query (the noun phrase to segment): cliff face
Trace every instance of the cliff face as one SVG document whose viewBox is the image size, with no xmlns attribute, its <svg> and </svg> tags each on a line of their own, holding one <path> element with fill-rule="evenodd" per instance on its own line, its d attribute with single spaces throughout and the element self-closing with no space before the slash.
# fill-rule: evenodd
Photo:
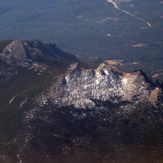
<svg viewBox="0 0 163 163">
<path fill-rule="evenodd" d="M 41 72 L 51 67 L 58 70 L 65 68 L 71 64 L 75 62 L 78 62 L 78 59 L 74 56 L 70 54 L 63 51 L 56 46 L 55 43 L 43 43 L 39 41 L 35 40 L 30 40 L 32 41 L 9 41 L 7 45 L 7 42 L 5 47 L 4 45 L 0 52 L 0 83 L 5 81 L 9 79 L 19 73 L 22 69 L 24 70 L 33 69 Z M 1 42 L 0 45 L 5 43 Z"/>
<path fill-rule="evenodd" d="M 0 57 L 1 59 L 9 64 L 14 63 L 23 67 L 26 67 L 30 65 L 34 62 L 42 63 L 43 62 L 49 62 L 49 63 L 55 60 L 56 64 L 58 62 L 65 62 L 72 63 L 77 60 L 75 56 L 69 54 L 64 52 L 58 48 L 56 46 L 54 43 L 45 43 L 45 44 L 39 41 L 35 40 L 30 40 L 32 41 L 13 41 L 8 45 L 4 48 L 0 54 Z"/>
<path fill-rule="evenodd" d="M 127 101 L 135 104 L 141 102 L 145 103 L 146 102 L 151 102 L 154 106 L 157 102 L 157 96 L 161 90 L 155 87 L 151 82 L 147 80 L 147 78 L 142 71 L 138 71 L 133 73 L 126 73 L 119 70 L 109 65 L 106 62 L 99 65 L 98 69 L 86 69 L 82 68 L 77 64 L 71 65 L 66 74 L 56 78 L 56 80 L 50 91 L 51 98 L 53 98 L 55 103 L 64 106 L 69 106 L 73 105 L 78 108 L 91 108 L 96 106 L 92 99 L 95 99 L 105 101 L 111 101 L 118 104 L 117 97 L 121 101 Z M 151 96 L 155 96 L 154 98 Z"/>
</svg>

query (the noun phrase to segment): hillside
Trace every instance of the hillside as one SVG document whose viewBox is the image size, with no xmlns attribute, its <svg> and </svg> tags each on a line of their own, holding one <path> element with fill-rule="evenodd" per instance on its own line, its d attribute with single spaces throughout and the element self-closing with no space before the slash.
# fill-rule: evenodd
<svg viewBox="0 0 163 163">
<path fill-rule="evenodd" d="M 96 60 L 91 59 L 87 62 L 61 50 L 53 43 L 45 43 L 35 40 L 25 41 L 8 41 L 0 44 L 1 49 L 0 56 L 0 162 L 9 162 L 13 163 L 22 162 L 61 163 L 104 163 L 108 162 L 113 163 L 122 163 L 131 162 L 135 163 L 162 162 L 163 158 L 163 141 L 162 137 L 163 133 L 163 91 L 161 85 L 150 80 L 146 74 L 141 70 L 130 73 L 120 70 L 115 66 L 117 62 L 109 60 L 103 62 L 95 68 Z"/>
</svg>

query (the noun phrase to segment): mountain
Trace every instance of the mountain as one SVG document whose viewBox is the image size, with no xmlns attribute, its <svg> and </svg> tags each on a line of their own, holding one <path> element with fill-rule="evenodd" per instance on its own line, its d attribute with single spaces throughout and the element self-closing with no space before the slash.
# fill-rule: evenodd
<svg viewBox="0 0 163 163">
<path fill-rule="evenodd" d="M 99 65 L 97 69 L 85 69 L 81 68 L 78 64 L 71 65 L 69 69 L 67 74 L 56 80 L 57 81 L 51 89 L 51 94 L 50 92 L 52 98 L 56 98 L 56 103 L 67 106 L 75 105 L 75 107 L 80 108 L 91 108 L 96 106 L 92 100 L 96 100 L 109 101 L 113 98 L 114 103 L 118 103 L 124 101 L 130 102 L 134 101 L 134 105 L 140 102 L 146 102 L 150 101 L 154 106 L 161 90 L 153 85 L 142 71 L 136 71 L 133 73 L 126 73 L 119 70 L 114 67 L 109 65 L 106 60 L 106 62 Z M 120 100 L 116 101 L 117 97 Z"/>
<path fill-rule="evenodd" d="M 36 40 L 32 40 L 30 41 L 9 41 L 1 42 L 0 61 L 1 63 L 0 68 L 1 66 L 0 78 L 1 78 L 0 82 L 1 82 L 6 79 L 4 78 L 9 78 L 14 75 L 18 71 L 24 69 L 38 69 L 41 71 L 51 68 L 49 67 L 53 67 L 53 69 L 62 69 L 71 64 L 71 63 L 78 62 L 78 59 L 74 56 L 62 51 L 63 50 L 58 49 L 54 43 L 47 43 L 43 44 L 42 42 Z M 8 68 L 6 71 L 4 69 Z"/>
<path fill-rule="evenodd" d="M 53 43 L 44 43 L 34 40 L 29 41 L 5 41 L 0 44 L 0 80 L 1 78 L 0 88 L 0 162 L 44 162 L 50 163 L 54 162 L 75 163 L 94 163 L 117 162 L 115 163 L 130 162 L 140 163 L 155 162 L 162 162 L 163 146 L 163 93 L 161 85 L 150 80 L 146 74 L 141 70 L 135 71 L 131 73 L 125 72 L 112 65 L 110 61 L 103 61 L 96 69 L 89 66 L 91 59 L 87 63 L 72 55 L 61 50 Z"/>
<path fill-rule="evenodd" d="M 64 72 L 66 67 L 75 62 L 78 62 L 78 59 L 74 56 L 61 50 L 53 43 L 47 43 L 43 44 L 42 42 L 34 40 L 29 41 L 5 41 L 0 43 L 1 50 L 0 51 L 0 117 L 1 121 L 0 126 L 0 134 L 2 139 L 0 141 L 2 145 L 0 149 L 1 152 L 0 157 L 0 162 L 4 162 L 3 156 L 3 152 L 6 152 L 4 146 L 7 146 L 7 151 L 13 146 L 7 145 L 9 141 L 11 143 L 14 139 L 14 138 L 20 131 L 19 125 L 23 122 L 23 117 L 28 110 L 35 104 L 35 99 L 41 92 L 49 87 L 51 83 L 53 78 L 57 75 Z M 13 147 L 10 152 L 14 151 Z M 13 154 L 12 157 L 16 155 Z M 10 162 L 14 161 L 10 158 L 13 161 L 8 161 Z"/>
<path fill-rule="evenodd" d="M 70 63 L 77 61 L 77 60 L 74 56 L 64 52 L 58 48 L 56 46 L 54 43 L 47 43 L 43 44 L 42 42 L 36 40 L 33 40 L 29 41 L 12 41 L 5 47 L 1 50 L 1 55 L 0 53 L 1 59 L 1 60 L 10 64 L 13 63 L 11 64 L 16 63 L 14 64 L 24 67 L 28 67 L 32 65 L 30 64 L 35 62 L 38 63 L 38 64 L 42 62 L 46 63 L 47 62 L 48 64 L 52 63 L 57 65 L 62 64 L 62 62 L 66 64 Z"/>
</svg>

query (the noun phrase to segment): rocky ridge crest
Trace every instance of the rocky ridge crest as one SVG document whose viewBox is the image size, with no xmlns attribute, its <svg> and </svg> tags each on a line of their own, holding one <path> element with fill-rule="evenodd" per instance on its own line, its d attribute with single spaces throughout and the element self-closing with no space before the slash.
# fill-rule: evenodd
<svg viewBox="0 0 163 163">
<path fill-rule="evenodd" d="M 95 69 L 85 69 L 81 67 L 77 63 L 70 66 L 66 74 L 60 76 L 56 78 L 54 85 L 50 88 L 50 95 L 56 104 L 63 106 L 69 106 L 73 105 L 78 108 L 91 108 L 96 106 L 93 100 L 111 101 L 117 104 L 116 98 L 120 99 L 120 101 L 124 101 L 133 102 L 135 106 L 135 104 L 141 102 L 149 102 L 156 106 L 158 96 L 162 89 L 155 86 L 154 85 L 141 70 L 131 73 L 127 73 L 119 70 L 115 67 L 109 65 L 106 60 L 106 62 L 102 63 Z"/>
</svg>

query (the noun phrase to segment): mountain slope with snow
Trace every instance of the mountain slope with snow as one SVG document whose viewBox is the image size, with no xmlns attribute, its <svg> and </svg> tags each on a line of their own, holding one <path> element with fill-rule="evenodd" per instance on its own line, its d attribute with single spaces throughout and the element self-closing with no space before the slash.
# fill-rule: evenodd
<svg viewBox="0 0 163 163">
<path fill-rule="evenodd" d="M 74 105 L 79 108 L 83 108 L 89 107 L 87 108 L 95 107 L 95 103 L 90 99 L 95 99 L 105 101 L 109 101 L 117 97 L 121 98 L 121 101 L 127 101 L 131 102 L 134 101 L 134 104 L 141 102 L 145 103 L 150 101 L 154 106 L 157 101 L 157 97 L 161 89 L 157 88 L 150 82 L 145 74 L 141 71 L 137 71 L 133 73 L 126 73 L 121 71 L 114 67 L 109 65 L 107 62 L 100 64 L 97 69 L 86 69 L 82 68 L 77 64 L 72 65 L 68 70 L 67 74 L 64 76 L 58 77 L 55 82 L 51 89 L 50 94 L 52 98 L 56 98 L 55 102 L 64 106 L 69 106 Z M 152 97 L 154 93 L 156 97 Z"/>
</svg>

